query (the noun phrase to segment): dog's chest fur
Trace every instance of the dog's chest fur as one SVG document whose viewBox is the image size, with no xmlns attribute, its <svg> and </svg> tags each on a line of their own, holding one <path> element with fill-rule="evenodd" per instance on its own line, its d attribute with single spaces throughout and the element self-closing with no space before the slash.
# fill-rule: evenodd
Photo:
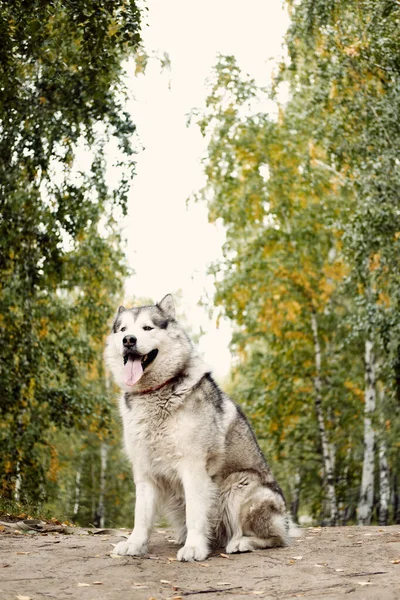
<svg viewBox="0 0 400 600">
<path fill-rule="evenodd" d="M 138 399 L 130 404 L 124 398 L 121 402 L 121 411 L 124 427 L 125 447 L 128 455 L 132 461 L 134 468 L 144 469 L 156 476 L 171 477 L 176 473 L 179 462 L 184 456 L 183 449 L 187 448 L 188 427 L 182 426 L 186 420 L 187 412 L 179 398 L 156 402 L 149 402 Z"/>
</svg>

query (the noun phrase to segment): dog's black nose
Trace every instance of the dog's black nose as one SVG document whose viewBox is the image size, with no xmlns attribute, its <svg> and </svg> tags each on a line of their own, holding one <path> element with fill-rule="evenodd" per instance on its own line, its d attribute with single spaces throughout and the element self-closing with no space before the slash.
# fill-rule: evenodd
<svg viewBox="0 0 400 600">
<path fill-rule="evenodd" d="M 123 346 L 126 347 L 130 347 L 136 345 L 137 339 L 137 338 L 131 335 L 128 335 L 123 338 Z"/>
</svg>

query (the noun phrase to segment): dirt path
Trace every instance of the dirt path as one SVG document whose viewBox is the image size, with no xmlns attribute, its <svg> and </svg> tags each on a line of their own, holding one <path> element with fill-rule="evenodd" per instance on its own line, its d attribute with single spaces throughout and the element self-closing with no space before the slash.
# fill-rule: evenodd
<svg viewBox="0 0 400 600">
<path fill-rule="evenodd" d="M 168 530 L 159 530 L 153 535 L 150 548 L 152 554 L 143 558 L 109 556 L 113 545 L 122 539 L 114 536 L 44 534 L 18 534 L 11 532 L 0 534 L 0 600 L 44 599 L 115 600 L 161 600 L 191 597 L 206 600 L 213 598 L 239 599 L 259 596 L 265 600 L 293 598 L 332 599 L 340 598 L 385 600 L 400 599 L 400 526 L 385 527 L 312 528 L 304 529 L 304 536 L 289 548 L 260 551 L 255 553 L 229 556 L 217 553 L 202 563 L 180 563 L 175 560 L 177 546 L 170 542 Z"/>
</svg>

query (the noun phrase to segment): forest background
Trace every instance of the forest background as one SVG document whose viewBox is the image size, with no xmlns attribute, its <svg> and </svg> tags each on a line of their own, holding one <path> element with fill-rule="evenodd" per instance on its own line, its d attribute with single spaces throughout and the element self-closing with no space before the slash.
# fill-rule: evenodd
<svg viewBox="0 0 400 600">
<path fill-rule="evenodd" d="M 209 145 L 204 161 L 206 184 L 195 199 L 208 205 L 210 221 L 223 224 L 226 234 L 222 260 L 209 267 L 215 278 L 217 311 L 233 322 L 233 368 L 227 389 L 248 415 L 296 518 L 310 514 L 317 524 L 400 522 L 400 373 L 399 260 L 400 238 L 399 188 L 400 174 L 400 3 L 395 0 L 361 1 L 300 0 L 286 3 L 291 22 L 286 37 L 287 55 L 268 90 L 260 87 L 240 70 L 233 56 L 220 56 L 210 80 L 207 104 L 192 114 L 190 127 L 199 126 Z M 134 124 L 126 109 L 125 60 L 135 54 L 137 71 L 145 68 L 146 54 L 141 45 L 141 13 L 133 0 L 75 1 L 19 0 L 11 4 L 0 0 L 1 61 L 0 84 L 0 238 L 1 304 L 0 359 L 0 482 L 2 511 L 58 516 L 82 524 L 131 526 L 134 493 L 129 466 L 121 453 L 115 391 L 103 369 L 102 350 L 112 315 L 122 296 L 127 270 L 119 222 L 127 207 L 127 192 L 134 173 Z M 78 159 L 83 151 L 90 157 L 90 169 L 83 169 Z M 119 180 L 109 178 L 110 149 Z M 282 103 L 280 90 L 289 88 L 289 100 Z M 275 104 L 275 116 L 266 107 Z"/>
</svg>

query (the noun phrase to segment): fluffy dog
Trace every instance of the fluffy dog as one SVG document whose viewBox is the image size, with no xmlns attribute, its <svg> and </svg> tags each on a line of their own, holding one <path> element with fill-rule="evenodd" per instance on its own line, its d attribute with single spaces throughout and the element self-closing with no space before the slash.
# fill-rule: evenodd
<svg viewBox="0 0 400 600">
<path fill-rule="evenodd" d="M 213 547 L 225 546 L 227 554 L 290 544 L 291 522 L 287 513 L 283 494 L 271 472 L 242 410 L 218 387 L 209 370 L 196 352 L 188 336 L 176 320 L 173 298 L 168 294 L 158 304 L 129 309 L 119 308 L 107 341 L 105 354 L 106 362 L 123 393 L 120 400 L 120 410 L 123 422 L 125 449 L 132 464 L 136 489 L 135 524 L 129 539 L 118 544 L 114 551 L 120 555 L 145 555 L 156 512 L 162 511 L 175 529 L 177 542 L 182 545 L 177 555 L 179 561 L 204 560 Z"/>
</svg>

